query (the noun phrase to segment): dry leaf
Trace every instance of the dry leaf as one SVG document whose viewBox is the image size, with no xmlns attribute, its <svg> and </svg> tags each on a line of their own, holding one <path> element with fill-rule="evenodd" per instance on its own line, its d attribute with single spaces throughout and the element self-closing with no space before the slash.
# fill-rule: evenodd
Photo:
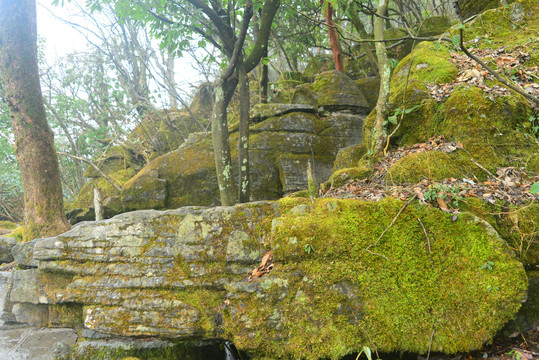
<svg viewBox="0 0 539 360">
<path fill-rule="evenodd" d="M 449 211 L 447 204 L 442 198 L 438 197 L 436 199 L 439 206 L 441 210 L 448 211 Z"/>
</svg>

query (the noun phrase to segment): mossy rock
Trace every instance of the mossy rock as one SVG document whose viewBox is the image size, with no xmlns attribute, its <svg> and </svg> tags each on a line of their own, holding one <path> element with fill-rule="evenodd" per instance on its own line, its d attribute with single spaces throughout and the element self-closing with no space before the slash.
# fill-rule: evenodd
<svg viewBox="0 0 539 360">
<path fill-rule="evenodd" d="M 451 26 L 451 21 L 449 17 L 445 16 L 431 16 L 422 23 L 418 33 L 418 37 L 429 37 L 443 34 L 444 32 L 448 31 Z"/>
<path fill-rule="evenodd" d="M 527 170 L 533 172 L 539 172 L 539 144 L 534 140 L 523 135 L 515 130 L 518 124 L 527 121 L 531 113 L 531 108 L 525 98 L 513 92 L 508 96 L 499 96 L 495 97 L 475 86 L 462 85 L 455 88 L 452 94 L 442 105 L 437 115 L 437 125 L 436 132 L 445 135 L 448 140 L 460 141 L 466 150 L 483 166 L 495 174 L 496 167 L 515 166 L 519 168 L 523 167 Z"/>
<path fill-rule="evenodd" d="M 362 166 L 341 169 L 334 172 L 333 173 L 328 181 L 323 184 L 323 189 L 327 190 L 332 187 L 339 187 L 345 184 L 347 181 L 355 179 L 364 179 L 370 177 L 373 173 L 372 167 L 367 164 L 363 164 Z"/>
<path fill-rule="evenodd" d="M 409 154 L 400 159 L 388 169 L 385 178 L 386 184 L 399 184 L 408 183 L 415 184 L 425 179 L 432 181 L 438 181 L 452 177 L 457 178 L 476 178 L 485 180 L 487 175 L 482 169 L 478 168 L 464 151 L 457 151 L 453 153 L 446 153 L 438 151 L 426 151 Z"/>
<path fill-rule="evenodd" d="M 290 100 L 291 104 L 299 104 L 316 107 L 317 105 L 317 99 L 311 88 L 310 84 L 302 84 L 295 89 Z"/>
<path fill-rule="evenodd" d="M 341 169 L 350 168 L 356 167 L 361 159 L 366 153 L 366 147 L 362 144 L 356 144 L 340 149 L 335 160 L 334 164 L 333 171 L 336 171 Z"/>
<path fill-rule="evenodd" d="M 387 53 L 388 57 L 400 60 L 407 56 L 410 52 L 412 48 L 412 41 L 406 41 L 405 43 L 400 45 L 395 48 L 390 49 Z M 391 39 L 399 39 L 408 36 L 408 32 L 405 29 L 392 27 L 384 30 L 384 39 L 390 40 Z M 398 40 L 394 41 L 385 43 L 389 46 L 395 44 Z"/>
<path fill-rule="evenodd" d="M 521 0 L 513 2 L 506 8 L 498 6 L 499 1 L 490 1 L 491 5 L 484 7 L 484 1 L 476 1 L 477 4 L 481 3 L 481 10 L 490 9 L 485 11 L 473 20 L 465 25 L 464 36 L 464 41 L 474 40 L 474 47 L 485 48 L 494 48 L 503 47 L 509 52 L 517 50 L 529 53 L 531 58 L 526 61 L 526 66 L 530 66 L 539 65 L 539 43 L 529 40 L 536 38 L 539 30 L 539 22 L 537 16 L 539 12 L 539 3 L 535 0 Z M 458 33 L 457 29 L 452 31 L 454 34 Z M 494 9 L 491 7 L 499 7 Z"/>
<path fill-rule="evenodd" d="M 408 56 L 398 63 L 391 79 L 388 114 L 390 116 L 407 109 L 415 109 L 411 112 L 405 113 L 401 121 L 401 116 L 397 114 L 397 119 L 400 124 L 398 129 L 391 138 L 391 147 L 397 147 L 404 146 L 426 141 L 430 136 L 437 135 L 434 116 L 439 106 L 431 96 L 425 84 L 433 85 L 450 82 L 456 78 L 458 70 L 451 61 L 451 57 L 447 48 L 427 42 L 423 42 L 416 47 L 413 54 Z M 363 142 L 366 147 L 370 147 L 376 114 L 374 109 L 365 120 L 363 130 Z M 391 133 L 396 125 L 390 123 L 389 132 Z"/>
<path fill-rule="evenodd" d="M 382 352 L 407 351 L 425 354 L 430 350 L 449 354 L 478 348 L 492 339 L 499 329 L 516 314 L 526 296 L 527 280 L 523 267 L 513 256 L 507 245 L 487 223 L 468 213 L 459 214 L 456 222 L 441 210 L 413 203 L 404 206 L 403 202 L 389 197 L 378 202 L 365 202 L 354 200 L 320 199 L 304 205 L 302 211 L 290 211 L 274 221 L 271 243 L 276 266 L 270 274 L 253 283 L 251 291 L 237 292 L 225 317 L 226 331 L 237 347 L 262 357 L 270 353 L 273 358 L 313 359 L 324 358 L 336 359 L 360 350 L 365 346 Z M 429 235 L 427 241 L 421 223 Z M 491 268 L 483 266 L 492 263 Z"/>
<path fill-rule="evenodd" d="M 519 260 L 524 264 L 526 268 L 532 269 L 539 264 L 539 244 L 536 239 L 539 237 L 539 204 L 535 203 L 516 205 L 506 204 L 502 202 L 498 201 L 494 204 L 486 203 L 483 199 L 471 197 L 459 201 L 461 211 L 466 211 L 474 214 L 491 224 L 514 252 Z"/>
<path fill-rule="evenodd" d="M 487 10 L 499 7 L 502 5 L 500 0 L 467 0 L 465 1 L 459 1 L 460 11 L 462 14 L 463 19 L 467 19 L 471 17 Z M 507 3 L 513 2 L 513 0 L 505 1 Z"/>
<path fill-rule="evenodd" d="M 329 110 L 342 110 L 340 109 L 354 110 L 361 113 L 368 113 L 369 106 L 363 95 L 353 80 L 341 72 L 335 71 L 329 71 L 323 73 L 316 77 L 315 82 L 311 85 L 311 89 L 317 101 L 317 106 Z"/>
<path fill-rule="evenodd" d="M 104 200 L 112 196 L 117 196 L 121 194 L 119 192 L 107 179 L 100 177 L 92 179 L 85 184 L 84 184 L 75 200 L 66 204 L 66 210 L 72 210 L 77 208 L 86 209 L 94 206 L 94 188 L 97 187 L 101 188 L 102 192 L 102 197 Z M 131 168 L 119 170 L 108 175 L 110 179 L 114 182 L 116 186 L 120 187 L 135 175 L 136 173 L 132 167 Z"/>
<path fill-rule="evenodd" d="M 380 78 L 375 76 L 370 77 L 366 77 L 355 80 L 356 86 L 358 87 L 365 98 L 369 107 L 373 110 L 375 108 L 379 94 Z"/>
</svg>

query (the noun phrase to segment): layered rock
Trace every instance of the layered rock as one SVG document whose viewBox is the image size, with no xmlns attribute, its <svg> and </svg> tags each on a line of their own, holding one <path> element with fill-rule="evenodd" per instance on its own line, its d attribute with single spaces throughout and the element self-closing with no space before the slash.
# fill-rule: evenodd
<svg viewBox="0 0 539 360">
<path fill-rule="evenodd" d="M 505 243 L 491 226 L 472 215 L 463 213 L 454 222 L 441 210 L 388 198 L 377 203 L 323 199 L 312 203 L 308 200 L 295 199 L 212 208 L 187 207 L 164 211 L 146 210 L 122 214 L 108 220 L 80 224 L 60 236 L 38 240 L 33 247 L 33 260 L 38 262 L 38 270 L 18 270 L 13 278 L 24 279 L 25 286 L 14 284 L 9 295 L 18 320 L 25 320 L 26 310 L 48 309 L 48 324 L 78 326 L 107 335 L 184 340 L 226 338 L 255 357 L 276 358 L 338 358 L 367 346 L 383 351 L 403 350 L 424 353 L 429 349 L 451 353 L 477 348 L 490 339 L 516 312 L 526 297 L 527 280 L 522 265 L 514 259 Z M 274 268 L 269 274 L 250 282 L 246 279 L 268 249 L 273 250 Z"/>
</svg>

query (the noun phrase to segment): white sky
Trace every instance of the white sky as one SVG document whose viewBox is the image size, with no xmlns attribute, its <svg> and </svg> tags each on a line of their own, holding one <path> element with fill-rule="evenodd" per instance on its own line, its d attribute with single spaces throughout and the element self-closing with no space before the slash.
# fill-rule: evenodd
<svg viewBox="0 0 539 360">
<path fill-rule="evenodd" d="M 39 37 L 45 39 L 45 56 L 49 64 L 53 64 L 57 58 L 62 57 L 71 53 L 84 51 L 91 48 L 91 46 L 83 35 L 69 25 L 56 18 L 57 17 L 78 23 L 86 23 L 84 19 L 76 15 L 78 12 L 77 8 L 68 0 L 64 0 L 64 7 L 51 5 L 53 0 L 37 0 L 37 29 Z M 179 88 L 180 94 L 185 93 L 190 93 L 190 84 L 195 84 L 200 83 L 203 79 L 191 65 L 191 59 L 187 58 L 178 59 L 176 65 L 176 82 Z"/>
</svg>

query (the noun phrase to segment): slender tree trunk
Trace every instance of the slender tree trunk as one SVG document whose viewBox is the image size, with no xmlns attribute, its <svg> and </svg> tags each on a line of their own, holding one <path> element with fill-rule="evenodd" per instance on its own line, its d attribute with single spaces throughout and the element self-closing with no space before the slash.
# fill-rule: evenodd
<svg viewBox="0 0 539 360">
<path fill-rule="evenodd" d="M 330 45 L 332 52 L 335 65 L 335 69 L 340 72 L 344 72 L 344 68 L 340 46 L 337 32 L 336 32 L 333 20 L 333 14 L 334 10 L 330 2 L 328 0 L 327 4 L 326 19 L 326 23 L 328 28 L 328 32 L 330 43 Z M 321 0 L 322 5 L 324 2 L 324 0 Z"/>
<path fill-rule="evenodd" d="M 237 79 L 232 78 L 226 79 L 221 78 L 218 82 L 215 91 L 215 101 L 212 116 L 212 138 L 216 171 L 221 202 L 221 206 L 230 206 L 236 204 L 236 190 L 234 178 L 232 171 L 227 116 L 227 108 L 237 84 Z"/>
<path fill-rule="evenodd" d="M 62 192 L 57 155 L 54 146 L 52 133 L 47 123 L 39 79 L 37 56 L 36 0 L 0 0 L 0 72 L 10 113 L 15 140 L 15 151 L 23 183 L 25 212 L 25 239 L 29 240 L 39 237 L 53 236 L 66 231 L 70 228 L 64 213 Z"/>
<path fill-rule="evenodd" d="M 250 193 L 249 159 L 249 121 L 250 99 L 249 82 L 246 70 L 243 62 L 238 65 L 239 88 L 240 106 L 239 136 L 238 145 L 239 177 L 240 184 L 239 189 L 239 202 L 244 203 L 249 201 Z"/>
<path fill-rule="evenodd" d="M 386 49 L 385 44 L 379 40 L 384 40 L 383 30 L 384 32 L 384 20 L 381 16 L 376 16 L 374 20 L 374 29 L 373 27 L 375 41 L 377 41 L 375 45 L 380 74 L 380 86 L 379 95 L 376 107 L 376 117 L 373 135 L 373 142 L 370 146 L 374 153 L 383 151 L 387 140 L 387 131 L 384 124 L 386 119 L 390 86 L 390 79 L 391 71 Z M 380 0 L 376 15 L 384 15 L 387 9 L 389 0 Z"/>
<path fill-rule="evenodd" d="M 262 65 L 261 77 L 260 84 L 260 102 L 266 104 L 264 103 L 268 103 L 268 96 L 269 74 L 269 69 L 268 65 L 265 61 Z M 268 53 L 267 48 L 263 54 L 263 58 L 267 57 Z"/>
</svg>

